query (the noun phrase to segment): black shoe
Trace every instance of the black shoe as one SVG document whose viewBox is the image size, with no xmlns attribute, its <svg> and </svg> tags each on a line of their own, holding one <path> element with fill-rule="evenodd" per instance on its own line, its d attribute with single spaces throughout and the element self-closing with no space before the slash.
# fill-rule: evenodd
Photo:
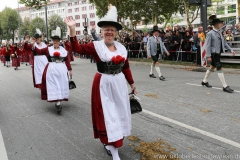
<svg viewBox="0 0 240 160">
<path fill-rule="evenodd" d="M 14 68 L 14 70 L 17 70 L 17 68 Z"/>
<path fill-rule="evenodd" d="M 157 78 L 153 75 L 155 74 L 149 74 L 149 77 L 153 78 Z"/>
<path fill-rule="evenodd" d="M 228 86 L 224 88 L 223 86 L 223 91 L 225 92 L 232 93 L 235 91 L 233 90 Z"/>
<path fill-rule="evenodd" d="M 112 156 L 111 151 L 106 148 L 106 146 L 108 145 L 104 144 L 103 145 L 106 151 L 109 156 Z"/>
<path fill-rule="evenodd" d="M 211 84 L 210 86 L 208 82 L 206 82 L 206 83 L 202 81 L 201 85 L 202 83 L 202 86 L 206 86 L 208 88 L 212 88 Z"/>
<path fill-rule="evenodd" d="M 59 105 L 55 104 L 56 109 L 57 107 L 57 112 L 60 113 L 61 113 L 62 107 Z"/>
<path fill-rule="evenodd" d="M 162 76 L 158 78 L 161 80 L 164 81 L 166 79 Z"/>
</svg>

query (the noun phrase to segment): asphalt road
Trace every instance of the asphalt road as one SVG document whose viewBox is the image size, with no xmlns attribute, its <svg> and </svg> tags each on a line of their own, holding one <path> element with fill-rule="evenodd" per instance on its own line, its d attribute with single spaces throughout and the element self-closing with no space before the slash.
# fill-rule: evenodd
<svg viewBox="0 0 240 160">
<path fill-rule="evenodd" d="M 143 141 L 150 142 L 155 141 L 159 138 L 168 143 L 173 147 L 177 149 L 174 153 L 178 155 L 180 159 L 200 159 L 204 160 L 221 159 L 235 160 L 240 158 L 240 107 L 239 102 L 240 92 L 239 73 L 233 72 L 230 74 L 225 74 L 226 82 L 238 92 L 231 94 L 226 93 L 221 90 L 221 84 L 216 73 L 212 74 L 208 82 L 215 87 L 211 89 L 199 86 L 204 76 L 203 72 L 194 72 L 167 66 L 161 67 L 161 71 L 166 78 L 164 82 L 157 79 L 153 79 L 149 78 L 149 66 L 141 64 L 132 63 L 131 67 L 134 79 L 144 112 L 132 116 L 132 125 L 133 123 L 132 135 L 137 136 Z M 53 103 L 49 103 L 40 99 L 40 90 L 33 88 L 31 70 L 29 66 L 21 66 L 19 70 L 15 71 L 13 67 L 7 68 L 0 65 L 0 127 L 7 155 L 9 160 L 111 160 L 111 157 L 108 156 L 99 140 L 94 140 L 91 122 L 90 97 L 93 77 L 96 70 L 96 65 L 91 63 L 85 59 L 77 59 L 72 63 L 73 71 L 73 79 L 77 85 L 76 89 L 70 91 L 70 95 L 69 102 L 62 102 L 63 110 L 61 115 L 57 114 Z M 121 160 L 140 160 L 140 155 L 135 153 L 133 149 L 129 144 L 132 142 L 125 138 L 123 147 L 119 149 Z M 4 157 L 0 155 L 0 160 Z"/>
</svg>

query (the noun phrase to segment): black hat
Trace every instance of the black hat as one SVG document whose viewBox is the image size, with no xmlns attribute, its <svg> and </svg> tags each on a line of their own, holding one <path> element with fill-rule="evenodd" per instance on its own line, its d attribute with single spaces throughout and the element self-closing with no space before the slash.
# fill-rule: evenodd
<svg viewBox="0 0 240 160">
<path fill-rule="evenodd" d="M 210 24 L 213 25 L 217 24 L 218 23 L 223 23 L 223 21 L 221 19 L 217 18 L 216 18 L 212 20 Z"/>
<path fill-rule="evenodd" d="M 212 16 L 209 16 L 209 21 L 210 25 L 214 25 L 218 23 L 222 23 L 224 22 L 220 19 L 216 17 L 218 16 L 214 15 L 210 15 Z"/>
<path fill-rule="evenodd" d="M 59 35 L 55 35 L 50 37 L 53 39 L 56 39 L 61 40 L 61 37 L 57 36 Z"/>
<path fill-rule="evenodd" d="M 34 38 L 41 38 L 41 35 L 37 33 L 34 35 Z"/>
<path fill-rule="evenodd" d="M 160 33 L 165 34 L 165 33 L 162 29 L 160 30 L 159 31 L 158 26 L 153 26 L 153 30 L 152 33 L 156 32 L 157 31 Z"/>
</svg>

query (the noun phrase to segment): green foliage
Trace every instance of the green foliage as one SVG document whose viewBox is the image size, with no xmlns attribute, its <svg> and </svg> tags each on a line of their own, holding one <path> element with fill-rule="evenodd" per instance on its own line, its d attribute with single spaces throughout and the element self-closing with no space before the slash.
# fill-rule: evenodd
<svg viewBox="0 0 240 160">
<path fill-rule="evenodd" d="M 43 34 L 46 30 L 46 25 L 44 19 L 37 17 L 35 18 L 30 22 L 29 33 L 30 36 L 34 36 L 36 33 L 36 28 L 39 28 L 42 33 L 43 31 Z"/>
<path fill-rule="evenodd" d="M 6 7 L 1 13 L 1 20 L 0 18 L 1 24 L 2 34 L 2 38 L 6 39 L 10 40 L 8 39 L 13 39 L 14 42 L 14 33 L 18 28 L 18 14 L 16 10 L 14 9 L 13 9 Z M 20 20 L 20 26 L 21 24 L 21 18 Z"/>
<path fill-rule="evenodd" d="M 149 29 L 145 26 L 142 30 L 143 33 L 148 33 Z"/>
<path fill-rule="evenodd" d="M 63 36 L 61 37 L 65 36 L 67 30 L 67 26 L 66 25 L 63 21 L 62 17 L 58 16 L 60 15 L 55 14 L 51 16 L 48 21 L 49 29 L 49 35 L 51 35 L 51 31 L 57 29 L 55 28 L 60 27 L 62 32 L 61 36 Z"/>
<path fill-rule="evenodd" d="M 50 2 L 50 0 L 20 0 L 20 3 L 25 5 L 27 7 L 36 7 L 34 8 L 39 9 L 43 6 L 42 5 L 48 4 L 46 3 Z"/>
<path fill-rule="evenodd" d="M 31 22 L 29 18 L 24 18 L 23 22 L 20 28 L 20 32 L 22 36 L 29 35 L 30 27 L 30 22 Z"/>
</svg>

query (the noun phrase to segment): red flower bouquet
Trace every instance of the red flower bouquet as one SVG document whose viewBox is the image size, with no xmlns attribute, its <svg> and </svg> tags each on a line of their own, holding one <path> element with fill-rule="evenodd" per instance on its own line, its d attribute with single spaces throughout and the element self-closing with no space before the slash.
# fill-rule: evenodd
<svg viewBox="0 0 240 160">
<path fill-rule="evenodd" d="M 55 57 L 60 57 L 60 53 L 58 52 L 54 52 L 53 55 Z"/>
<path fill-rule="evenodd" d="M 119 55 L 115 56 L 113 56 L 111 60 L 114 64 L 119 64 L 124 62 L 125 60 L 125 58 Z"/>
</svg>

